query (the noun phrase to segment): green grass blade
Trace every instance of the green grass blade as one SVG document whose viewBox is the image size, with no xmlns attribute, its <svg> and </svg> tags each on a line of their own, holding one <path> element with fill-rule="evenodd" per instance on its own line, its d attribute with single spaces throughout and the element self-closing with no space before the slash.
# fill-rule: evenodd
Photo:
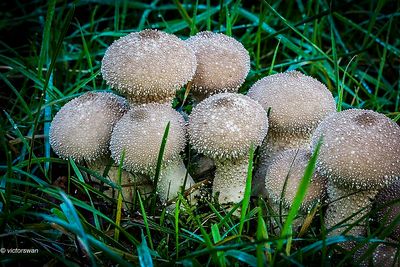
<svg viewBox="0 0 400 267">
<path fill-rule="evenodd" d="M 301 204 L 307 192 L 308 186 L 312 177 L 321 145 L 321 140 L 316 147 L 308 163 L 305 171 L 298 188 L 296 195 L 289 211 L 288 216 L 286 220 L 280 236 L 281 238 L 277 244 L 277 250 L 279 251 L 283 248 L 284 240 L 290 235 L 291 229 L 291 225 L 295 217 L 296 217 L 301 206 Z"/>
<path fill-rule="evenodd" d="M 117 197 L 117 206 L 115 223 L 117 227 L 115 228 L 114 235 L 114 239 L 118 242 L 119 238 L 120 231 L 119 231 L 122 213 L 122 202 L 123 198 L 122 191 L 122 168 L 125 156 L 125 149 L 123 149 L 121 157 L 119 163 L 117 175 L 118 192 Z"/>
<path fill-rule="evenodd" d="M 338 62 L 337 51 L 335 35 L 334 34 L 333 23 L 331 22 L 330 32 L 331 34 L 331 39 L 332 51 L 334 68 L 334 72 L 335 82 L 337 89 L 338 98 L 337 105 L 337 110 L 339 113 L 342 109 L 343 97 L 343 92 L 342 88 L 339 83 L 339 71 Z"/>
<path fill-rule="evenodd" d="M 245 219 L 249 205 L 251 193 L 252 176 L 253 166 L 254 151 L 254 147 L 252 144 L 249 151 L 249 160 L 247 174 L 246 185 L 244 193 L 244 197 L 242 201 L 241 215 L 239 229 L 239 235 L 241 235 L 243 230 Z"/>
<path fill-rule="evenodd" d="M 150 247 L 153 251 L 154 249 L 154 248 L 151 234 L 149 224 L 147 218 L 147 216 L 145 208 L 141 197 L 140 192 L 137 192 L 137 194 L 139 202 L 140 208 L 143 218 L 144 225 L 146 230 L 146 233 L 149 239 L 150 245 Z"/>
<path fill-rule="evenodd" d="M 85 185 L 85 181 L 79 169 L 75 163 L 72 159 L 69 159 L 69 163 L 70 163 L 72 167 L 80 182 Z M 87 188 L 85 186 L 84 188 L 85 192 L 87 195 L 89 199 L 91 205 L 95 210 L 94 204 L 92 200 L 92 198 Z M 100 230 L 100 223 L 97 215 L 95 214 L 93 214 L 95 225 L 98 230 Z"/>
<path fill-rule="evenodd" d="M 168 122 L 165 129 L 162 139 L 162 142 L 160 147 L 158 156 L 156 169 L 154 179 L 154 187 L 153 196 L 152 211 L 152 215 L 155 215 L 156 200 L 157 196 L 156 192 L 157 192 L 158 181 L 160 177 L 161 170 L 163 163 L 163 157 L 167 141 L 170 128 L 170 122 Z"/>
</svg>

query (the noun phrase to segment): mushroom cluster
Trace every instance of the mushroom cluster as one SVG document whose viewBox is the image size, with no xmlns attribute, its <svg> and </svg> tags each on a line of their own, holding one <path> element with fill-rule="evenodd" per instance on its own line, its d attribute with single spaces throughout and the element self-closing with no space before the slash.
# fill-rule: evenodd
<svg viewBox="0 0 400 267">
<path fill-rule="evenodd" d="M 243 199 L 248 171 L 249 150 L 260 145 L 258 162 L 253 181 L 253 194 L 267 197 L 276 210 L 279 204 L 286 212 L 291 206 L 312 154 L 321 143 L 320 151 L 308 191 L 301 207 L 301 214 L 306 215 L 315 204 L 328 199 L 328 206 L 325 216 L 325 223 L 331 236 L 341 234 L 363 235 L 365 231 L 363 223 L 371 207 L 372 200 L 378 195 L 376 202 L 387 203 L 398 197 L 400 173 L 400 127 L 385 116 L 374 111 L 355 109 L 336 112 L 335 101 L 327 87 L 316 79 L 296 71 L 279 73 L 262 78 L 251 87 L 247 95 L 237 94 L 250 69 L 250 55 L 240 42 L 223 34 L 210 32 L 200 32 L 184 41 L 173 35 L 156 30 L 143 30 L 123 37 L 116 41 L 108 48 L 102 61 L 101 73 L 108 85 L 126 98 L 109 93 L 87 93 L 67 103 L 55 116 L 51 126 L 50 137 L 52 148 L 62 158 L 71 158 L 79 162 L 85 161 L 93 168 L 102 171 L 107 160 L 112 158 L 117 165 L 123 157 L 122 165 L 128 176 L 123 176 L 124 183 L 130 183 L 134 173 L 154 178 L 165 129 L 170 128 L 164 151 L 157 190 L 164 204 L 176 196 L 186 182 L 185 189 L 191 187 L 195 182 L 188 172 L 180 155 L 188 143 L 201 155 L 211 158 L 216 166 L 212 192 L 221 204 L 238 203 Z M 186 84 L 196 102 L 187 122 L 182 115 L 170 106 L 177 90 Z M 398 205 L 389 210 L 382 210 L 379 216 L 386 216 L 391 220 L 398 217 Z M 395 228 L 392 239 L 398 240 L 398 227 Z M 347 224 L 349 229 L 341 228 Z"/>
</svg>

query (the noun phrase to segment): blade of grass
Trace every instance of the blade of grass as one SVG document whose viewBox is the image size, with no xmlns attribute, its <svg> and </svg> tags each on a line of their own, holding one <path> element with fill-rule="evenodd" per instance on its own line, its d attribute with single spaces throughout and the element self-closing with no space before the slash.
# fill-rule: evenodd
<svg viewBox="0 0 400 267">
<path fill-rule="evenodd" d="M 64 192 L 60 191 L 61 196 L 64 201 L 60 206 L 65 216 L 76 231 L 77 237 L 78 240 L 80 245 L 82 246 L 89 258 L 92 266 L 97 266 L 95 259 L 90 246 L 89 243 L 87 235 L 72 203 Z"/>
<path fill-rule="evenodd" d="M 211 227 L 211 234 L 213 238 L 214 243 L 216 244 L 220 242 L 222 240 L 219 229 L 217 224 L 213 224 Z M 217 254 L 219 266 L 226 266 L 225 255 L 224 257 L 224 252 L 219 251 Z"/>
<path fill-rule="evenodd" d="M 142 237 L 142 242 L 141 244 L 137 246 L 137 250 L 139 258 L 140 266 L 143 267 L 153 267 L 153 261 L 151 256 L 150 251 L 147 245 L 146 239 L 143 233 L 143 231 L 141 235 Z"/>
<path fill-rule="evenodd" d="M 69 162 L 78 178 L 81 183 L 82 181 L 82 184 L 86 185 L 85 181 L 82 175 L 82 174 L 77 166 L 74 161 L 73 161 L 70 157 Z M 91 205 L 95 210 L 94 204 L 92 200 L 92 198 L 87 188 L 84 186 L 83 188 L 89 199 Z M 93 216 L 96 228 L 99 230 L 101 229 L 100 227 L 100 223 L 97 215 L 93 213 Z"/>
<path fill-rule="evenodd" d="M 257 267 L 261 267 L 265 266 L 265 262 L 268 265 L 271 261 L 271 254 L 269 253 L 270 247 L 270 246 L 266 241 L 265 243 L 261 243 L 257 244 L 256 252 L 257 258 Z M 258 241 L 262 240 L 266 240 L 269 238 L 268 235 L 267 227 L 262 215 L 262 209 L 260 208 L 258 212 L 257 221 L 257 229 L 256 236 Z M 261 199 L 259 199 L 258 203 L 259 203 L 258 207 L 261 207 Z"/>
<path fill-rule="evenodd" d="M 119 163 L 117 175 L 118 190 L 117 199 L 117 206 L 115 223 L 117 227 L 115 228 L 114 233 L 114 238 L 117 242 L 119 240 L 119 236 L 120 232 L 119 229 L 121 220 L 122 212 L 122 198 L 123 200 L 122 191 L 122 168 L 125 156 L 125 149 L 123 149 Z"/>
<path fill-rule="evenodd" d="M 288 236 L 291 229 L 291 225 L 294 219 L 297 215 L 300 208 L 302 202 L 307 192 L 308 187 L 315 168 L 316 162 L 319 152 L 321 145 L 321 140 L 320 140 L 313 153 L 308 163 L 302 179 L 300 183 L 295 197 L 291 207 L 287 218 L 280 236 L 280 240 L 278 240 L 277 247 L 278 252 L 282 249 L 284 241 Z"/>
<path fill-rule="evenodd" d="M 68 29 L 72 19 L 75 10 L 74 5 L 71 8 L 68 12 L 65 20 L 63 24 L 60 36 L 58 40 L 54 54 L 52 56 L 51 62 L 47 72 L 46 75 L 45 84 L 44 82 L 42 93 L 41 93 L 38 106 L 39 106 L 39 110 L 42 107 L 46 94 L 48 86 L 50 81 L 51 75 L 55 66 L 56 60 L 61 48 L 63 41 Z M 39 121 L 40 116 L 40 112 L 39 111 L 36 115 L 33 127 L 33 135 L 32 133 L 33 138 L 31 140 L 30 146 L 33 147 L 34 145 L 35 137 L 34 139 L 35 134 Z M 31 163 L 33 150 L 31 149 L 30 148 L 29 157 L 29 163 L 30 161 Z M 27 165 L 28 173 L 31 168 L 31 164 Z"/>
<path fill-rule="evenodd" d="M 331 43 L 333 59 L 334 69 L 335 84 L 336 84 L 338 96 L 337 105 L 337 110 L 339 113 L 342 109 L 343 97 L 343 92 L 342 88 L 339 83 L 339 72 L 338 63 L 337 52 L 336 41 L 333 28 L 333 23 L 331 23 L 330 31 L 331 37 Z"/>
<path fill-rule="evenodd" d="M 143 219 L 144 225 L 145 225 L 146 233 L 149 239 L 150 244 L 150 248 L 153 250 L 154 250 L 153 243 L 150 230 L 149 223 L 148 223 L 146 211 L 139 191 L 135 192 L 137 193 L 138 198 L 141 211 Z M 142 239 L 143 241 L 143 236 Z"/>
<path fill-rule="evenodd" d="M 179 219 L 180 209 L 181 195 L 178 195 L 178 198 L 176 202 L 174 213 L 175 233 L 176 252 L 176 259 L 180 258 L 179 257 Z"/>
<path fill-rule="evenodd" d="M 156 169 L 154 179 L 154 187 L 152 203 L 152 214 L 154 217 L 155 213 L 157 195 L 156 193 L 157 191 L 158 181 L 160 177 L 161 170 L 163 162 L 163 157 L 168 137 L 170 126 L 170 122 L 168 122 L 165 129 L 162 139 L 161 145 L 160 147 L 158 156 Z"/>
<path fill-rule="evenodd" d="M 249 205 L 251 192 L 252 176 L 253 165 L 254 151 L 254 147 L 252 144 L 249 151 L 249 160 L 247 173 L 246 186 L 245 188 L 244 197 L 242 201 L 242 205 L 240 222 L 239 229 L 239 235 L 241 235 L 243 230 L 245 219 Z"/>
</svg>

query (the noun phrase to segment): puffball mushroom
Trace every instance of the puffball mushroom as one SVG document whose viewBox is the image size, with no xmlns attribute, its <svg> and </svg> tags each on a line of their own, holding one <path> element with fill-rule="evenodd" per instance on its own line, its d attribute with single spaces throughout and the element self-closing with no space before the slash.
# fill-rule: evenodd
<svg viewBox="0 0 400 267">
<path fill-rule="evenodd" d="M 376 195 L 378 190 L 390 184 L 400 178 L 400 127 L 384 115 L 370 110 L 352 109 L 333 114 L 321 122 L 314 134 L 312 140 L 312 147 L 315 148 L 321 137 L 323 141 L 317 161 L 317 171 L 328 178 L 328 194 L 330 201 L 325 217 L 325 223 L 328 229 L 353 215 L 355 215 L 345 223 L 350 224 L 354 223 L 369 212 L 372 200 Z M 362 235 L 365 231 L 364 226 L 354 226 L 348 233 L 354 235 Z M 341 234 L 345 230 L 337 228 L 330 232 L 331 236 Z"/>
<path fill-rule="evenodd" d="M 125 99 L 112 93 L 98 92 L 87 92 L 64 105 L 56 114 L 51 124 L 49 137 L 51 146 L 56 154 L 60 157 L 66 159 L 69 157 L 78 162 L 86 162 L 90 168 L 102 174 L 108 163 L 109 165 L 109 146 L 112 130 L 115 124 L 129 109 L 129 105 Z M 148 184 L 147 181 L 137 181 L 130 173 L 123 172 L 121 177 L 122 179 L 122 184 L 141 183 Z M 117 183 L 117 166 L 111 166 L 108 175 L 114 183 Z M 128 188 L 122 188 L 122 194 L 127 201 L 131 201 L 132 199 Z"/>
<path fill-rule="evenodd" d="M 312 133 L 322 119 L 335 112 L 335 102 L 331 93 L 324 84 L 313 78 L 305 75 L 297 71 L 291 71 L 272 75 L 265 77 L 258 81 L 249 89 L 248 96 L 253 99 L 259 102 L 266 111 L 270 110 L 269 117 L 269 123 L 270 127 L 268 135 L 259 149 L 260 153 L 259 165 L 256 170 L 253 182 L 253 194 L 265 196 L 267 192 L 265 191 L 264 182 L 266 170 L 274 156 L 284 150 L 304 147 L 308 147 L 311 140 Z"/>
<path fill-rule="evenodd" d="M 302 149 L 293 149 L 284 151 L 277 155 L 272 161 L 267 170 L 265 180 L 265 187 L 267 188 L 268 196 L 277 212 L 279 213 L 279 206 L 281 201 L 284 212 L 288 212 L 291 207 L 297 193 L 298 188 L 302 179 L 311 156 L 310 150 Z M 305 214 L 309 212 L 315 204 L 323 201 L 326 195 L 326 186 L 327 182 L 325 178 L 315 171 L 308 187 L 306 196 L 303 200 L 301 207 L 301 211 Z M 301 225 L 303 221 L 301 219 L 294 222 L 294 229 Z"/>
<path fill-rule="evenodd" d="M 384 243 L 380 243 L 375 249 L 372 254 L 372 259 L 373 266 L 378 266 L 387 267 L 385 266 L 400 267 L 400 258 L 397 252 L 397 248 Z M 355 261 L 358 261 L 368 250 L 369 246 L 365 244 L 361 249 L 357 250 L 354 256 Z M 360 263 L 359 266 L 366 267 L 370 266 L 369 263 L 369 259 L 367 258 Z M 397 243 L 389 238 L 384 240 L 386 242 Z"/>
<path fill-rule="evenodd" d="M 146 105 L 134 106 L 116 124 L 113 131 L 110 144 L 110 148 L 112 157 L 116 162 L 120 162 L 123 151 L 125 151 L 125 156 L 123 162 L 123 168 L 131 172 L 146 174 L 153 178 L 155 174 L 159 152 L 162 143 L 162 139 L 168 122 L 170 122 L 170 129 L 163 156 L 163 164 L 156 191 L 157 190 L 163 202 L 175 197 L 183 185 L 186 173 L 186 169 L 179 154 L 184 149 L 186 140 L 185 131 L 185 122 L 181 115 L 166 104 L 151 103 Z M 188 175 L 186 186 L 188 188 L 195 183 L 193 179 Z"/>
<path fill-rule="evenodd" d="M 243 83 L 250 69 L 250 59 L 248 51 L 244 48 L 242 44 L 233 38 L 221 33 L 215 33 L 208 31 L 198 32 L 195 36 L 187 38 L 186 42 L 195 52 L 197 60 L 197 67 L 196 72 L 191 82 L 191 91 L 196 99 L 201 100 L 210 95 L 223 92 L 237 92 L 239 88 Z"/>
<path fill-rule="evenodd" d="M 49 135 L 50 143 L 55 153 L 60 157 L 67 160 L 70 157 L 77 162 L 81 162 L 84 160 L 89 163 L 100 159 L 109 154 L 109 143 L 111 136 L 112 130 L 116 122 L 125 114 L 129 107 L 123 98 L 111 93 L 98 93 L 88 92 L 70 101 L 59 110 L 52 121 Z"/>
<path fill-rule="evenodd" d="M 101 72 L 108 85 L 119 92 L 127 96 L 130 103 L 139 104 L 154 102 L 164 103 L 171 102 L 177 90 L 182 86 L 192 79 L 196 69 L 196 57 L 192 49 L 183 41 L 174 35 L 160 31 L 147 29 L 139 32 L 131 33 L 115 41 L 106 51 L 102 61 Z"/>
<path fill-rule="evenodd" d="M 202 101 L 193 109 L 189 119 L 189 139 L 193 148 L 207 156 L 214 159 L 216 164 L 216 172 L 213 184 L 213 194 L 220 192 L 218 201 L 222 204 L 239 202 L 243 197 L 246 182 L 248 165 L 248 155 L 251 145 L 257 146 L 260 145 L 268 130 L 268 121 L 267 114 L 259 104 L 255 101 L 246 96 L 232 93 L 220 93 L 212 96 Z"/>
<path fill-rule="evenodd" d="M 382 207 L 377 214 L 376 218 L 378 222 L 383 222 L 386 229 L 394 220 L 400 216 L 400 180 L 397 181 L 379 191 L 374 201 L 376 206 Z M 400 242 L 400 223 L 394 227 L 392 234 L 391 233 L 390 237 Z M 399 202 L 389 203 L 397 200 Z"/>
</svg>

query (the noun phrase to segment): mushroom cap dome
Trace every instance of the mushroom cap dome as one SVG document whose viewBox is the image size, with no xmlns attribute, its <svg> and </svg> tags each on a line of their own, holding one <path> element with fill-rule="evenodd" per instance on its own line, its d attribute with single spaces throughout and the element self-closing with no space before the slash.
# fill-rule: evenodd
<svg viewBox="0 0 400 267">
<path fill-rule="evenodd" d="M 198 92 L 202 94 L 209 95 L 222 92 L 236 92 L 243 83 L 250 69 L 250 59 L 248 51 L 244 48 L 242 44 L 233 38 L 221 33 L 215 33 L 208 31 L 198 32 L 195 36 L 187 38 L 186 42 L 195 52 L 197 60 L 197 67 L 195 75 L 191 83 L 191 87 L 194 92 Z"/>
<path fill-rule="evenodd" d="M 160 102 L 160 103 L 167 102 L 175 96 L 175 92 L 192 78 L 195 72 L 196 66 L 196 57 L 192 49 L 183 41 L 174 35 L 160 31 L 147 29 L 140 32 L 131 33 L 115 41 L 107 50 L 103 58 L 101 70 L 103 77 L 111 87 L 120 92 L 127 95 L 132 101 L 137 103 Z"/>
<path fill-rule="evenodd" d="M 395 181 L 395 182 L 381 190 L 377 195 L 374 201 L 377 206 L 383 207 L 377 214 L 377 218 L 380 223 L 384 219 L 382 218 L 388 217 L 384 225 L 387 226 L 395 220 L 400 214 L 400 180 Z M 397 224 L 394 228 L 390 238 L 400 241 L 400 224 Z M 389 206 L 389 203 L 397 200 L 399 201 Z"/>
<path fill-rule="evenodd" d="M 199 103 L 193 110 L 189 119 L 189 139 L 194 149 L 212 158 L 237 158 L 247 154 L 252 144 L 256 147 L 260 145 L 268 130 L 268 121 L 267 114 L 257 102 L 244 95 L 232 93 L 222 93 L 211 96 Z"/>
<path fill-rule="evenodd" d="M 91 162 L 109 154 L 109 143 L 111 136 L 112 130 L 115 124 L 129 108 L 128 104 L 125 99 L 112 93 L 98 92 L 99 93 L 88 92 L 70 101 L 59 110 L 52 121 L 49 135 L 50 143 L 55 153 L 62 158 L 66 158 L 70 157 L 78 162 L 84 160 Z"/>
<path fill-rule="evenodd" d="M 387 185 L 400 178 L 400 127 L 394 122 L 382 114 L 370 110 L 352 109 L 336 113 L 328 117 L 320 123 L 313 135 L 312 142 L 312 147 L 315 148 L 321 136 L 323 137 L 323 141 L 317 163 L 317 167 L 322 174 L 327 176 L 335 185 L 342 188 L 363 189 L 378 189 Z"/>
<path fill-rule="evenodd" d="M 268 167 L 265 179 L 265 184 L 268 194 L 272 201 L 279 202 L 281 198 L 282 191 L 283 191 L 286 179 L 287 179 L 286 185 L 283 197 L 283 203 L 286 208 L 290 208 L 295 198 L 299 186 L 311 156 L 311 153 L 306 149 L 290 149 L 282 152 L 276 156 L 269 167 Z M 302 209 L 306 211 L 311 208 L 313 204 L 320 201 L 325 198 L 327 190 L 327 179 L 322 176 L 317 172 L 314 172 L 305 197 L 302 203 Z"/>
<path fill-rule="evenodd" d="M 116 162 L 120 162 L 122 154 L 125 148 L 125 155 L 123 164 L 123 168 L 129 171 L 137 172 L 145 174 L 153 174 L 156 168 L 158 156 L 166 126 L 170 121 L 170 128 L 164 152 L 163 159 L 164 163 L 174 160 L 184 148 L 186 139 L 184 126 L 185 124 L 183 117 L 168 105 L 162 104 L 153 103 L 132 107 L 116 124 L 113 131 L 110 144 L 111 156 Z"/>
<path fill-rule="evenodd" d="M 266 111 L 271 107 L 269 118 L 270 130 L 276 132 L 287 132 L 292 133 L 303 132 L 307 134 L 311 134 L 321 120 L 331 113 L 335 112 L 335 102 L 331 93 L 324 84 L 313 78 L 296 71 L 291 71 L 267 76 L 256 82 L 249 90 L 247 95 L 261 104 Z"/>
</svg>

